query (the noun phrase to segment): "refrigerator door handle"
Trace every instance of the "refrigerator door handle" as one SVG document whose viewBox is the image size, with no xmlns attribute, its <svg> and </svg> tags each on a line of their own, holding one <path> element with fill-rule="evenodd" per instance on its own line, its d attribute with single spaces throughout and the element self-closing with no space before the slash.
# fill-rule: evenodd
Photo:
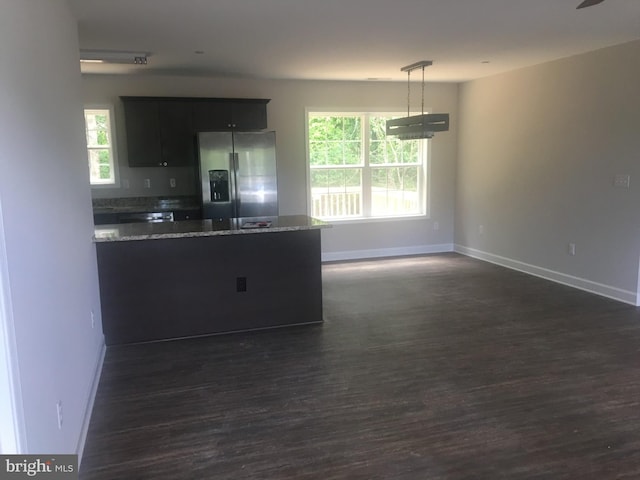
<svg viewBox="0 0 640 480">
<path fill-rule="evenodd" d="M 230 161 L 230 169 L 232 173 L 233 182 L 231 195 L 232 195 L 233 214 L 234 218 L 237 218 L 240 207 L 239 203 L 240 201 L 240 196 L 238 190 L 237 172 L 238 170 L 238 153 L 234 152 L 229 153 Z"/>
</svg>

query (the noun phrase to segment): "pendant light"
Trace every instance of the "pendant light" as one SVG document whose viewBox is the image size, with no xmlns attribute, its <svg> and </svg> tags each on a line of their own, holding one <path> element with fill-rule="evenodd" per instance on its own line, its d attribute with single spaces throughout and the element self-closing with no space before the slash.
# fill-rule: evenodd
<svg viewBox="0 0 640 480">
<path fill-rule="evenodd" d="M 407 97 L 407 117 L 393 119 L 386 121 L 386 134 L 396 136 L 401 140 L 424 139 L 429 139 L 433 137 L 436 132 L 449 131 L 449 114 L 424 114 L 424 89 L 425 85 L 424 74 L 424 69 L 428 66 L 432 65 L 432 61 L 423 60 L 401 68 L 401 71 L 406 71 L 408 80 Z M 422 69 L 422 104 L 421 115 L 410 116 L 410 98 L 411 72 L 417 69 Z"/>
</svg>

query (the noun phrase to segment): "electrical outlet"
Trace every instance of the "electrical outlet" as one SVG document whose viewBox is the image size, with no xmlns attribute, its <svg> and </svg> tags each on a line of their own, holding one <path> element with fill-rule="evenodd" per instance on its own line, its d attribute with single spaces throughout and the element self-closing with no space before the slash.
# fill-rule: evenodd
<svg viewBox="0 0 640 480">
<path fill-rule="evenodd" d="M 615 188 L 624 188 L 628 189 L 630 186 L 630 175 L 626 174 L 616 174 L 614 178 L 614 182 L 613 183 Z"/>
<path fill-rule="evenodd" d="M 439 230 L 439 223 L 438 221 L 434 221 L 433 224 L 433 230 L 435 231 Z"/>
<path fill-rule="evenodd" d="M 175 188 L 176 186 L 176 179 L 174 178 L 170 178 L 169 182 L 169 186 L 172 188 Z"/>
<path fill-rule="evenodd" d="M 147 189 L 151 188 L 151 180 L 149 178 L 145 178 L 147 179 L 144 179 L 144 188 L 148 188 Z"/>
<path fill-rule="evenodd" d="M 122 186 L 124 189 L 128 189 L 130 188 L 130 184 L 129 179 L 122 179 Z"/>
<path fill-rule="evenodd" d="M 56 403 L 57 418 L 58 428 L 62 430 L 63 420 L 63 415 L 62 402 L 61 400 Z"/>
<path fill-rule="evenodd" d="M 95 328 L 95 315 L 93 310 L 92 309 L 90 313 L 91 323 L 91 327 L 92 329 Z"/>
<path fill-rule="evenodd" d="M 484 225 L 479 225 L 478 227 L 478 231 L 479 235 L 484 235 Z"/>
<path fill-rule="evenodd" d="M 576 244 L 574 243 L 569 243 L 568 246 L 567 251 L 569 255 L 574 256 L 575 256 L 576 252 Z"/>
</svg>

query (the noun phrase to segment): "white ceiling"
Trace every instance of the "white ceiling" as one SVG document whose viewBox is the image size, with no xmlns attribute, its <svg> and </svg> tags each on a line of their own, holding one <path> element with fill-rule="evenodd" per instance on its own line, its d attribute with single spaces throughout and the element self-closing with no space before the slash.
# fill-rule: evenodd
<svg viewBox="0 0 640 480">
<path fill-rule="evenodd" d="M 79 21 L 80 47 L 86 49 L 142 51 L 150 53 L 148 66 L 82 65 L 84 73 L 165 73 L 287 79 L 357 80 L 378 79 L 407 80 L 400 67 L 422 60 L 433 60 L 434 64 L 425 71 L 427 81 L 464 81 L 634 40 L 640 39 L 640 0 L 606 0 L 600 5 L 576 10 L 579 0 L 108 0 L 68 0 Z"/>
</svg>

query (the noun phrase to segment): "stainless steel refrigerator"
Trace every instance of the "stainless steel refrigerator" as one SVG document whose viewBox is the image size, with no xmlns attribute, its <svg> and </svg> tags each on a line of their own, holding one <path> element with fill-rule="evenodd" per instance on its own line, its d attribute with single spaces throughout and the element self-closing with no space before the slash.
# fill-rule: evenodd
<svg viewBox="0 0 640 480">
<path fill-rule="evenodd" d="M 278 216 L 277 185 L 275 145 L 275 132 L 202 132 L 198 134 L 200 180 L 203 218 L 221 219 L 247 217 Z"/>
</svg>

